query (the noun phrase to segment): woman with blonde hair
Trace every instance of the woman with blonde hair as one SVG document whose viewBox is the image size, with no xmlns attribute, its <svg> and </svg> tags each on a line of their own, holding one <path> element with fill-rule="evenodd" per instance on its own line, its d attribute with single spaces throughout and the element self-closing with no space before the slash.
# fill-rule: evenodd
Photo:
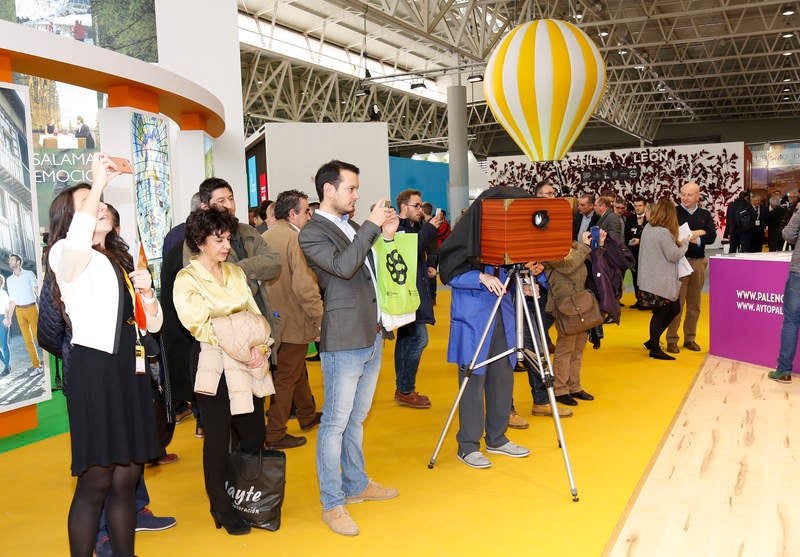
<svg viewBox="0 0 800 557">
<path fill-rule="evenodd" d="M 660 338 L 670 323 L 680 312 L 679 294 L 681 289 L 677 271 L 677 263 L 686 253 L 689 244 L 678 239 L 678 224 L 676 208 L 673 202 L 665 197 L 649 206 L 646 224 L 641 235 L 638 267 L 639 287 L 644 303 L 653 308 L 653 315 L 649 325 L 650 339 L 643 345 L 648 349 L 650 358 L 665 360 L 675 360 L 660 348 Z"/>
</svg>

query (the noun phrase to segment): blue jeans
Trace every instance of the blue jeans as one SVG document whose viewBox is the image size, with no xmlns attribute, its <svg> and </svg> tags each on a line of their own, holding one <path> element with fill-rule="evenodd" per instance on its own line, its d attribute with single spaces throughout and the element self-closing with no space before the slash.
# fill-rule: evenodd
<svg viewBox="0 0 800 557">
<path fill-rule="evenodd" d="M 400 393 L 407 394 L 415 390 L 415 381 L 418 370 L 421 355 L 428 342 L 427 327 L 425 323 L 415 322 L 399 328 L 396 332 L 396 341 L 394 355 L 396 378 L 396 388 Z"/>
<path fill-rule="evenodd" d="M 796 351 L 800 326 L 800 273 L 791 271 L 786 283 L 783 302 L 783 321 L 781 331 L 781 341 L 776 370 L 782 372 L 791 372 Z"/>
<path fill-rule="evenodd" d="M 5 326 L 2 322 L 2 317 L 5 317 L 0 315 L 0 354 L 5 369 L 10 368 L 10 351 L 8 337 L 9 339 L 9 328 Z"/>
<path fill-rule="evenodd" d="M 144 480 L 143 470 L 142 473 L 137 484 L 135 498 L 136 508 L 137 514 L 147 506 L 150 501 L 148 492 Z M 109 536 L 106 520 L 105 511 L 105 507 L 104 507 L 100 517 L 97 539 L 98 542 L 104 537 Z"/>
<path fill-rule="evenodd" d="M 539 372 L 535 370 L 528 369 L 527 373 L 534 403 L 538 405 L 549 404 L 549 400 L 545 386 Z M 552 343 L 549 334 L 549 330 L 554 322 L 553 316 L 545 311 L 547 300 L 548 291 L 541 287 L 540 292 L 539 305 L 545 330 L 545 335 L 548 343 Z M 534 327 L 534 331 L 536 331 L 536 320 L 535 309 L 533 305 L 536 301 L 533 297 L 526 296 L 525 299 Z M 523 335 L 524 337 L 524 348 L 532 350 L 534 349 L 533 341 L 526 323 L 525 323 Z M 547 351 L 547 346 L 543 346 L 540 350 Z"/>
<path fill-rule="evenodd" d="M 365 490 L 369 482 L 365 469 L 363 450 L 363 425 L 371 406 L 379 374 L 382 354 L 382 338 L 378 333 L 373 345 L 362 349 L 327 352 L 320 352 L 323 375 L 325 398 L 317 441 L 316 462 L 323 512 L 345 504 L 345 497 L 358 494 Z"/>
</svg>

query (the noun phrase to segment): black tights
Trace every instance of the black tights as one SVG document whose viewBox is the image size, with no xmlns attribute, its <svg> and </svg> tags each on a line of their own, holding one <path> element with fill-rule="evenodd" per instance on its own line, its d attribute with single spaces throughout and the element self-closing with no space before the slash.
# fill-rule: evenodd
<svg viewBox="0 0 800 557">
<path fill-rule="evenodd" d="M 661 336 L 675 317 L 680 313 L 681 309 L 679 300 L 675 300 L 662 307 L 654 309 L 652 317 L 650 321 L 649 329 L 650 333 L 650 344 L 655 347 L 658 347 Z"/>
<path fill-rule="evenodd" d="M 107 466 L 92 466 L 79 476 L 68 516 L 68 526 L 70 553 L 71 557 L 92 557 L 96 541 L 100 516 L 105 503 L 105 508 L 113 555 L 117 557 L 129 557 L 134 555 L 134 539 L 136 520 L 135 489 L 142 471 L 142 464 L 131 464 L 124 466 L 117 465 Z"/>
</svg>

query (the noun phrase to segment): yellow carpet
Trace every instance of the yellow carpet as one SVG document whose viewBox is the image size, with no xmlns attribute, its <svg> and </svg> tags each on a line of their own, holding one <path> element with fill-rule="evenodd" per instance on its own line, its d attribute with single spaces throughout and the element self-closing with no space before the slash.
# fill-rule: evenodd
<svg viewBox="0 0 800 557">
<path fill-rule="evenodd" d="M 493 468 L 474 471 L 455 459 L 455 420 L 433 471 L 426 467 L 457 390 L 456 367 L 445 362 L 448 331 L 449 292 L 440 290 L 437 318 L 418 378 L 418 390 L 432 398 L 432 410 L 415 410 L 394 404 L 393 343 L 385 344 L 383 370 L 364 438 L 368 473 L 378 482 L 399 488 L 401 497 L 387 502 L 366 502 L 348 507 L 362 534 L 348 539 L 331 533 L 320 519 L 320 506 L 314 466 L 315 434 L 310 434 L 308 445 L 287 451 L 287 489 L 281 530 L 274 533 L 256 530 L 248 536 L 233 537 L 213 528 L 202 480 L 200 440 L 194 438 L 194 422 L 179 424 L 170 451 L 181 455 L 177 464 L 146 469 L 154 513 L 177 516 L 178 526 L 168 531 L 137 535 L 138 556 L 185 555 L 493 555 L 599 556 L 706 354 L 683 351 L 675 362 L 651 361 L 640 344 L 646 339 L 650 313 L 623 308 L 623 326 L 606 326 L 602 349 L 586 348 L 582 386 L 597 397 L 594 402 L 581 402 L 572 417 L 562 421 L 581 502 L 572 502 L 564 466 L 551 418 L 530 417 L 531 397 L 525 374 L 515 374 L 515 401 L 518 411 L 532 422 L 530 430 L 510 431 L 509 438 L 534 450 L 530 459 L 513 459 L 491 454 Z M 66 434 L 0 455 L 0 476 L 4 479 L 0 526 L 1 554 L 10 556 L 67 555 L 66 515 L 74 484 L 69 475 L 69 440 Z M 310 376 L 317 401 L 323 401 L 319 363 L 310 364 Z M 706 299 L 698 339 L 703 348 L 708 346 Z M 632 304 L 634 295 L 627 293 L 622 301 Z M 289 433 L 300 434 L 293 420 Z"/>
</svg>

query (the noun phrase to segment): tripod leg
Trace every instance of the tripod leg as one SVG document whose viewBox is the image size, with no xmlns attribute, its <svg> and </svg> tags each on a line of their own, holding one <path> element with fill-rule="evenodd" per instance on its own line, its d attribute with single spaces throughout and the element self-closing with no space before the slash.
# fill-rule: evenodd
<svg viewBox="0 0 800 557">
<path fill-rule="evenodd" d="M 566 442 L 563 431 L 553 388 L 552 381 L 546 382 L 548 395 L 552 411 L 555 426 L 559 443 L 561 449 L 570 486 L 570 490 L 574 502 L 579 501 L 577 490 L 572 472 L 571 465 Z"/>
<path fill-rule="evenodd" d="M 429 461 L 428 466 L 429 469 L 433 469 L 442 445 L 449 429 L 461 399 L 466 389 L 471 373 L 468 373 L 463 379 L 456 398 L 452 406 L 447 419 L 440 436 L 434 451 Z"/>
</svg>

